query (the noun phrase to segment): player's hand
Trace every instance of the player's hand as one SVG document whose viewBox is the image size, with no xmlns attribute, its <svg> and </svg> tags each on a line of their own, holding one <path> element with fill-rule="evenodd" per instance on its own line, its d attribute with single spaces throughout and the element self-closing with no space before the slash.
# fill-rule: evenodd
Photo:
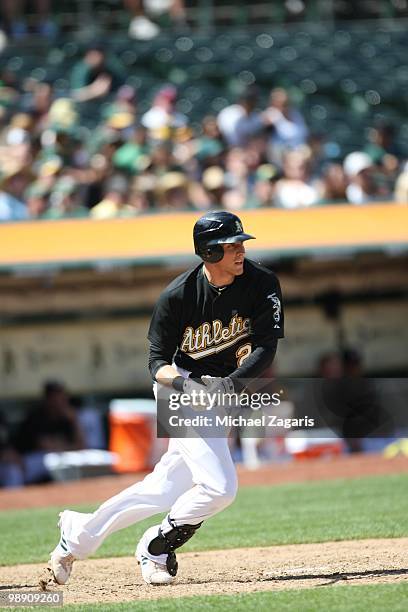
<svg viewBox="0 0 408 612">
<path fill-rule="evenodd" d="M 206 410 L 209 408 L 208 395 L 208 390 L 205 384 L 203 384 L 193 379 L 179 376 L 174 379 L 172 384 L 173 388 L 182 393 L 191 396 L 191 407 L 195 410 Z"/>
<path fill-rule="evenodd" d="M 228 395 L 236 393 L 232 379 L 228 377 L 223 378 L 219 377 L 206 376 L 202 376 L 202 380 L 207 388 L 207 392 L 212 399 L 212 405 L 226 406 L 224 405 L 231 406 L 231 401 L 223 396 Z"/>
</svg>

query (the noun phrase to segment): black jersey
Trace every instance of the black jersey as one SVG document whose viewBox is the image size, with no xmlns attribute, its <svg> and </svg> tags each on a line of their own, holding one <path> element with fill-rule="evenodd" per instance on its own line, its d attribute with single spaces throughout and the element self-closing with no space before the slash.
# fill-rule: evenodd
<svg viewBox="0 0 408 612">
<path fill-rule="evenodd" d="M 276 339 L 284 337 L 284 322 L 281 291 L 278 279 L 274 273 L 255 262 L 245 259 L 243 274 L 235 277 L 233 283 L 219 290 L 210 284 L 204 272 L 203 264 L 178 276 L 162 293 L 155 307 L 148 334 L 152 352 L 159 366 L 173 362 L 196 377 L 207 375 L 224 377 L 229 375 L 238 368 L 256 347 L 263 346 L 276 345 Z"/>
</svg>

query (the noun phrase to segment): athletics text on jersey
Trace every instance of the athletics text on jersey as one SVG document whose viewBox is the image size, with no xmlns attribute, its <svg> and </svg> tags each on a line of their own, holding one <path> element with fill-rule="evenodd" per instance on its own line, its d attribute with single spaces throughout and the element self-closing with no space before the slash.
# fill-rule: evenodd
<svg viewBox="0 0 408 612">
<path fill-rule="evenodd" d="M 271 345 L 284 335 L 281 291 L 278 280 L 274 273 L 260 265 L 245 259 L 243 274 L 235 278 L 232 284 L 220 290 L 211 285 L 204 274 L 202 265 L 179 276 L 165 289 L 155 307 L 148 335 L 154 354 L 167 363 L 174 363 L 198 377 L 202 375 L 227 376 L 240 365 L 255 347 Z"/>
</svg>

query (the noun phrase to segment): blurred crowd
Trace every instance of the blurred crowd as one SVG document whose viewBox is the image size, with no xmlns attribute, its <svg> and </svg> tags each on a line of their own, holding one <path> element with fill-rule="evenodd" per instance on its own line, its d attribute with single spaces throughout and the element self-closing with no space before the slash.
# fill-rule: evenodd
<svg viewBox="0 0 408 612">
<path fill-rule="evenodd" d="M 117 58 L 108 56 L 102 44 L 93 44 L 87 49 L 72 69 L 69 92 L 57 94 L 52 82 L 39 81 L 31 77 L 19 81 L 18 73 L 0 69 L 0 221 L 91 217 L 97 219 L 134 216 L 142 213 L 213 209 L 217 207 L 233 211 L 266 207 L 292 209 L 343 202 L 357 205 L 378 201 L 408 202 L 408 166 L 395 141 L 395 125 L 383 123 L 369 127 L 367 141 L 360 148 L 341 159 L 328 134 L 311 133 L 300 109 L 294 106 L 284 88 L 273 88 L 265 105 L 261 103 L 256 84 L 247 88 L 235 102 L 214 115 L 203 116 L 199 123 L 193 123 L 177 109 L 178 91 L 174 85 L 165 84 L 153 94 L 148 111 L 138 112 L 142 93 L 126 84 L 126 71 Z M 85 125 L 84 119 L 91 111 L 95 129 Z"/>
</svg>

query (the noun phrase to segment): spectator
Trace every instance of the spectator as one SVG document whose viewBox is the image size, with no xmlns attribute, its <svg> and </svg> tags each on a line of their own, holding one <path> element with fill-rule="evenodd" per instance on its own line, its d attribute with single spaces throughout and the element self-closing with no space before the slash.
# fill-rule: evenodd
<svg viewBox="0 0 408 612">
<path fill-rule="evenodd" d="M 243 117 L 245 113 L 244 109 L 239 100 L 238 102 L 225 107 L 225 108 L 220 111 L 217 117 L 217 124 L 221 134 L 228 146 L 237 146 L 238 142 L 236 134 L 236 125 L 239 119 Z"/>
<path fill-rule="evenodd" d="M 252 89 L 242 96 L 240 100 L 240 105 L 243 111 L 241 115 L 238 118 L 233 128 L 234 133 L 233 140 L 236 142 L 232 143 L 237 146 L 246 146 L 251 138 L 265 130 L 267 125 L 266 116 L 256 110 L 256 106 L 258 98 L 257 91 Z"/>
<path fill-rule="evenodd" d="M 44 159 L 38 159 L 37 163 L 34 166 L 39 181 L 48 188 L 49 192 L 51 192 L 63 170 L 63 159 L 57 155 L 50 153 L 49 156 L 44 152 Z"/>
<path fill-rule="evenodd" d="M 124 112 L 126 113 L 115 113 L 108 118 L 104 127 L 105 128 L 105 136 L 107 136 L 105 146 L 109 144 L 112 145 L 112 153 L 113 153 L 128 140 L 133 131 L 135 118 L 132 114 Z M 109 161 L 112 163 L 113 155 L 109 157 Z"/>
<path fill-rule="evenodd" d="M 146 128 L 140 125 L 134 128 L 130 136 L 115 152 L 112 159 L 114 167 L 130 174 L 137 174 L 145 169 L 151 161 L 149 155 L 150 148 L 147 144 L 147 135 Z"/>
<path fill-rule="evenodd" d="M 149 171 L 154 173 L 157 178 L 173 170 L 181 170 L 176 161 L 173 154 L 173 147 L 171 141 L 166 141 L 156 144 L 150 148 L 150 163 L 148 167 Z"/>
<path fill-rule="evenodd" d="M 267 158 L 266 154 L 267 148 L 267 141 L 264 135 L 259 135 L 255 137 L 252 137 L 245 147 L 245 163 L 248 169 L 248 188 L 250 193 L 252 193 L 256 181 L 258 177 L 257 172 L 259 167 L 267 163 Z"/>
<path fill-rule="evenodd" d="M 139 174 L 131 181 L 130 188 L 131 193 L 136 192 L 142 194 L 144 199 L 148 202 L 149 208 L 150 210 L 154 210 L 156 205 L 156 197 L 155 192 L 157 181 L 155 176 L 151 172 L 144 171 Z"/>
<path fill-rule="evenodd" d="M 93 219 L 107 219 L 125 215 L 126 217 L 127 207 L 127 199 L 129 188 L 127 179 L 122 175 L 114 175 L 108 179 L 102 201 L 92 208 L 90 214 Z"/>
<path fill-rule="evenodd" d="M 227 152 L 225 160 L 225 183 L 227 188 L 235 188 L 239 189 L 246 195 L 248 190 L 249 172 L 248 166 L 246 162 L 246 151 L 242 148 L 234 147 Z"/>
<path fill-rule="evenodd" d="M 158 90 L 149 109 L 140 118 L 135 88 L 129 85 L 137 75 L 126 75 L 121 67 L 114 66 L 101 45 L 91 45 L 72 72 L 73 86 L 71 93 L 59 94 L 64 80 L 59 78 L 58 93 L 50 82 L 39 82 L 33 75 L 19 82 L 18 72 L 12 73 L 6 68 L 1 71 L 0 96 L 0 217 L 4 220 L 55 218 L 86 215 L 93 208 L 93 216 L 138 214 L 142 211 L 190 207 L 203 210 L 221 205 L 231 210 L 275 206 L 289 208 L 346 201 L 357 203 L 390 198 L 395 188 L 399 161 L 393 130 L 387 125 L 376 126 L 369 133 L 370 142 L 364 151 L 356 151 L 345 159 L 344 167 L 329 161 L 339 158 L 340 148 L 333 142 L 324 142 L 321 136 L 307 136 L 308 131 L 300 112 L 290 104 L 288 93 L 282 88 L 272 89 L 269 107 L 262 112 L 257 109 L 258 90 L 253 85 L 247 88 L 237 103 L 224 109 L 217 117 L 206 115 L 199 124 L 190 122 L 189 118 L 177 110 L 177 89 L 172 85 L 165 85 Z M 122 172 L 132 185 L 132 203 L 128 192 L 125 201 L 106 206 L 105 189 L 108 179 Z M 163 191 L 160 185 L 161 177 L 177 173 L 180 186 Z M 402 175 L 395 195 L 401 202 L 407 199 Z M 182 96 L 194 102 L 197 88 L 188 84 Z"/>
<path fill-rule="evenodd" d="M 27 167 L 15 162 L 11 162 L 8 167 L 3 165 L 3 175 L 0 179 L 0 221 L 18 221 L 28 219 L 28 213 L 24 198 L 24 193 L 30 182 L 32 175 L 30 171 Z"/>
<path fill-rule="evenodd" d="M 115 98 L 114 103 L 118 109 L 122 111 L 132 113 L 136 118 L 137 112 L 137 105 L 138 101 L 137 94 L 135 88 L 129 85 L 123 85 L 117 90 Z"/>
<path fill-rule="evenodd" d="M 232 147 L 245 145 L 252 136 L 260 132 L 265 128 L 267 124 L 262 114 L 258 111 L 256 111 L 256 107 L 258 99 L 258 91 L 255 87 L 250 87 L 241 95 L 237 103 L 226 107 L 218 113 L 217 120 L 218 127 L 227 144 Z"/>
<path fill-rule="evenodd" d="M 275 166 L 271 164 L 264 164 L 259 166 L 256 172 L 256 180 L 253 191 L 248 202 L 248 208 L 270 207 L 275 205 L 275 200 L 276 184 L 279 174 Z"/>
<path fill-rule="evenodd" d="M 46 183 L 39 180 L 31 184 L 26 191 L 25 197 L 28 215 L 30 219 L 42 219 L 48 208 L 48 199 L 50 191 Z"/>
<path fill-rule="evenodd" d="M 202 208 L 209 208 L 218 207 L 223 198 L 225 191 L 225 174 L 223 170 L 220 166 L 211 166 L 203 171 L 201 182 L 207 196 L 207 201 L 203 200 L 203 204 Z"/>
<path fill-rule="evenodd" d="M 330 164 L 324 169 L 322 178 L 317 183 L 320 193 L 319 204 L 335 203 L 343 203 L 347 201 L 347 180 L 343 168 L 341 164 Z"/>
<path fill-rule="evenodd" d="M 102 100 L 112 92 L 117 90 L 124 82 L 126 78 L 126 74 L 120 65 L 107 57 L 103 44 L 95 43 L 85 50 L 83 57 L 74 67 L 72 71 L 71 78 L 72 95 L 75 100 L 79 102 L 86 102 L 97 99 Z"/>
<path fill-rule="evenodd" d="M 105 120 L 105 125 L 112 130 L 117 130 L 122 138 L 126 140 L 131 136 L 134 127 L 136 123 L 137 115 L 137 109 L 136 92 L 131 86 L 123 85 L 118 90 L 112 104 L 110 104 L 103 108 L 103 117 Z"/>
<path fill-rule="evenodd" d="M 68 98 L 60 98 L 52 103 L 44 120 L 43 130 L 39 137 L 38 143 L 41 147 L 38 151 L 36 158 L 36 165 L 41 165 L 52 158 L 55 162 L 58 158 L 61 166 L 58 170 L 65 170 L 75 164 L 75 158 L 77 151 L 82 147 L 81 142 L 78 136 L 78 129 L 79 117 L 74 105 L 73 101 Z"/>
<path fill-rule="evenodd" d="M 247 195 L 238 189 L 229 189 L 224 192 L 221 201 L 221 208 L 233 212 L 241 210 L 246 207 L 247 199 Z"/>
<path fill-rule="evenodd" d="M 308 136 L 308 129 L 301 113 L 291 105 L 287 91 L 282 88 L 275 88 L 270 92 L 269 106 L 265 111 L 265 115 L 268 119 L 273 129 L 270 138 L 270 161 L 280 164 L 285 150 L 290 149 L 294 149 L 302 145 L 306 144 Z"/>
<path fill-rule="evenodd" d="M 214 200 L 212 195 L 210 191 L 205 188 L 203 184 L 197 181 L 191 180 L 188 185 L 188 190 L 189 202 L 194 209 L 205 212 L 207 210 L 220 207 L 220 199 Z"/>
<path fill-rule="evenodd" d="M 61 452 L 71 450 L 77 450 L 85 448 L 85 441 L 76 412 L 71 403 L 64 385 L 56 381 L 49 381 L 44 385 L 42 401 L 38 408 L 34 408 L 23 421 L 17 434 L 16 445 L 19 452 L 23 454 L 24 466 L 24 482 L 29 483 L 45 481 L 49 479 L 49 474 L 44 462 L 44 455 L 49 452 Z"/>
<path fill-rule="evenodd" d="M 322 133 L 316 132 L 314 133 L 310 133 L 306 145 L 309 151 L 309 162 L 310 174 L 313 179 L 319 179 L 327 168 L 327 162 L 334 163 L 340 153 L 340 149 L 337 143 L 327 143 L 325 137 Z"/>
<path fill-rule="evenodd" d="M 172 171 L 165 174 L 159 178 L 156 191 L 158 202 L 158 208 L 161 212 L 180 211 L 187 210 L 191 208 L 188 191 L 188 182 L 186 177 L 182 172 Z"/>
<path fill-rule="evenodd" d="M 318 202 L 318 194 L 316 189 L 311 185 L 309 180 L 307 162 L 305 153 L 300 150 L 288 151 L 284 154 L 283 161 L 283 176 L 276 182 L 275 201 L 277 206 L 288 209 L 306 207 L 313 205 Z"/>
<path fill-rule="evenodd" d="M 148 198 L 146 192 L 139 190 L 134 187 L 132 187 L 129 192 L 127 203 L 123 210 L 121 216 L 128 217 L 135 216 L 144 212 L 148 212 L 150 207 L 150 203 Z"/>
<path fill-rule="evenodd" d="M 392 156 L 397 160 L 401 158 L 401 151 L 395 140 L 395 127 L 390 123 L 380 123 L 374 127 L 371 127 L 368 132 L 368 143 L 365 147 L 364 150 L 371 158 L 374 164 L 384 164 L 384 159 L 388 156 Z"/>
<path fill-rule="evenodd" d="M 402 155 L 401 149 L 395 141 L 395 129 L 393 124 L 381 122 L 368 130 L 368 144 L 364 147 L 364 152 L 370 156 L 375 167 L 375 172 L 374 179 L 378 189 L 378 197 L 389 198 L 393 191 L 399 168 L 400 162 Z"/>
<path fill-rule="evenodd" d="M 7 125 L 7 121 L 9 117 L 8 108 L 17 108 L 21 101 L 21 89 L 20 84 L 15 72 L 12 71 L 5 67 L 0 66 L 0 130 Z"/>
<path fill-rule="evenodd" d="M 185 13 L 184 0 L 124 0 L 124 5 L 130 13 L 132 18 L 129 28 L 129 37 L 140 40 L 149 40 L 156 37 L 160 31 L 160 27 L 146 16 L 146 11 L 153 14 L 157 17 L 166 12 L 168 12 L 174 24 L 180 24 L 181 25 L 185 23 Z"/>
<path fill-rule="evenodd" d="M 406 162 L 401 173 L 397 178 L 395 188 L 394 196 L 396 201 L 400 203 L 408 204 L 408 162 Z"/>
<path fill-rule="evenodd" d="M 377 197 L 378 193 L 373 177 L 374 168 L 372 160 L 368 154 L 360 151 L 356 151 L 349 154 L 345 159 L 343 163 L 344 172 L 348 179 L 348 185 L 346 190 L 347 200 L 353 204 L 363 204 Z"/>
<path fill-rule="evenodd" d="M 192 153 L 202 169 L 203 168 L 222 165 L 225 148 L 225 144 L 221 133 L 218 126 L 216 117 L 209 115 L 203 118 L 201 125 L 202 134 L 193 141 L 193 148 Z"/>
<path fill-rule="evenodd" d="M 32 132 L 33 123 L 30 116 L 24 113 L 16 113 L 11 118 L 9 123 L 2 131 L 0 137 L 0 173 L 4 177 L 9 174 L 13 174 L 16 169 L 20 168 L 24 169 L 23 174 L 30 180 L 30 172 L 29 168 L 32 160 Z"/>
<path fill-rule="evenodd" d="M 59 178 L 54 187 L 50 196 L 50 208 L 44 213 L 43 217 L 47 219 L 54 220 L 66 218 L 83 218 L 89 215 L 88 209 L 81 204 L 79 190 L 79 184 L 73 177 L 65 175 Z"/>
<path fill-rule="evenodd" d="M 213 141 L 214 140 L 218 141 L 222 143 L 223 142 L 222 135 L 217 122 L 217 117 L 211 115 L 207 115 L 203 117 L 201 124 L 202 132 L 202 137 L 209 140 Z"/>
<path fill-rule="evenodd" d="M 168 85 L 159 90 L 154 97 L 151 108 L 142 116 L 141 123 L 148 129 L 150 138 L 159 141 L 174 139 L 177 135 L 177 130 L 183 128 L 187 125 L 188 121 L 186 116 L 176 111 L 175 107 L 177 98 L 177 91 L 175 87 Z"/>
<path fill-rule="evenodd" d="M 49 126 L 49 114 L 53 101 L 54 94 L 52 85 L 47 82 L 41 82 L 33 80 L 30 86 L 29 93 L 29 97 L 26 103 L 27 111 L 33 122 L 34 133 L 38 135 Z"/>
</svg>

